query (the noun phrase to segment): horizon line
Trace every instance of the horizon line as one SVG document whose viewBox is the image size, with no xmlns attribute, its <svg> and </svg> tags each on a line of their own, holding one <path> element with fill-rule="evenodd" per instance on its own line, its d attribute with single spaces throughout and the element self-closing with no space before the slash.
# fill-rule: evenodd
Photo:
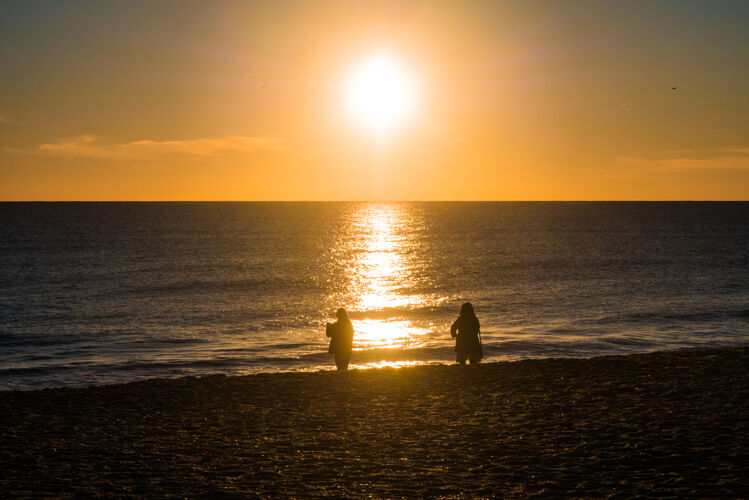
<svg viewBox="0 0 749 500">
<path fill-rule="evenodd" d="M 716 199 L 586 199 L 566 200 L 560 199 L 540 200 L 536 199 L 520 200 L 496 200 L 488 199 L 474 200 L 460 199 L 442 200 L 438 199 L 434 200 L 418 199 L 408 200 L 404 199 L 392 200 L 368 200 L 364 199 L 332 200 L 301 199 L 295 200 L 239 200 L 235 199 L 229 200 L 191 200 L 187 199 L 171 200 L 161 200 L 157 199 L 149 200 L 63 200 L 0 200 L 0 203 L 602 203 L 606 202 L 615 203 L 630 203 L 697 202 L 710 202 L 714 203 L 727 202 L 733 203 L 740 202 L 749 202 L 749 199 L 730 199 L 726 200 Z"/>
</svg>

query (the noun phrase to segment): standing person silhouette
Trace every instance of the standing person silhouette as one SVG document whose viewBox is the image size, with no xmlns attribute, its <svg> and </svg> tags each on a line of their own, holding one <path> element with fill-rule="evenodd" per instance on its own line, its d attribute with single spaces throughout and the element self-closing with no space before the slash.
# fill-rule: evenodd
<svg viewBox="0 0 749 500">
<path fill-rule="evenodd" d="M 351 356 L 354 332 L 352 324 L 345 309 L 340 307 L 336 313 L 337 322 L 333 323 L 327 323 L 326 328 L 326 335 L 331 338 L 328 352 L 334 354 L 336 366 L 338 370 L 347 370 Z"/>
<path fill-rule="evenodd" d="M 465 364 L 466 360 L 470 359 L 470 364 L 479 363 L 483 355 L 483 350 L 480 338 L 480 325 L 471 303 L 467 302 L 461 305 L 460 314 L 451 327 L 451 336 L 456 338 L 456 361 L 461 364 Z"/>
</svg>

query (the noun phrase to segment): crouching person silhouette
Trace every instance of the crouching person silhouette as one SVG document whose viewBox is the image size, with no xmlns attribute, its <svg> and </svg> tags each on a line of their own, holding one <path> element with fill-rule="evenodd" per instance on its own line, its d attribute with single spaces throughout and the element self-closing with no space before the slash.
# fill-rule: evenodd
<svg viewBox="0 0 749 500">
<path fill-rule="evenodd" d="M 462 305 L 459 316 L 451 327 L 451 336 L 457 339 L 455 349 L 457 362 L 463 364 L 470 358 L 470 364 L 479 363 L 483 355 L 483 349 L 480 337 L 480 325 L 471 303 L 466 302 Z"/>
<path fill-rule="evenodd" d="M 333 323 L 326 323 L 326 335 L 331 338 L 328 352 L 334 354 L 336 366 L 338 370 L 347 370 L 349 364 L 352 351 L 354 331 L 352 324 L 345 309 L 341 308 L 336 311 L 337 322 Z"/>
</svg>

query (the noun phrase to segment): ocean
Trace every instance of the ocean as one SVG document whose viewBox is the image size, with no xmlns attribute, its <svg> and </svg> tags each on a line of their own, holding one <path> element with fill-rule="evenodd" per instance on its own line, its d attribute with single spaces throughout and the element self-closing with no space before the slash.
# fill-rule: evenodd
<svg viewBox="0 0 749 500">
<path fill-rule="evenodd" d="M 0 389 L 30 389 L 117 383 L 157 377 L 334 369 L 324 331 L 339 306 L 348 309 L 355 329 L 353 368 L 455 362 L 449 328 L 464 301 L 471 301 L 479 318 L 486 362 L 545 357 L 585 357 L 676 349 L 746 345 L 749 340 L 749 203 L 743 202 L 284 202 L 170 203 L 0 203 Z"/>
</svg>

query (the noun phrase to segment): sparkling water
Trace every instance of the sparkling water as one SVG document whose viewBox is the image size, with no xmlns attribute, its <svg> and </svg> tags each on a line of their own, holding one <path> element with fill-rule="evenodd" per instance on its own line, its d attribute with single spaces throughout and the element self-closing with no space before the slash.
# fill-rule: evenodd
<svg viewBox="0 0 749 500">
<path fill-rule="evenodd" d="M 0 203 L 0 390 L 113 383 L 148 378 L 215 373 L 238 374 L 275 371 L 333 369 L 323 328 L 340 306 L 348 309 L 355 329 L 353 368 L 453 362 L 454 354 L 449 328 L 464 301 L 473 302 L 479 321 L 487 361 L 541 357 L 581 357 L 671 349 L 740 345 L 749 342 L 749 203 L 645 202 L 619 203 L 590 202 L 380 203 Z"/>
</svg>

